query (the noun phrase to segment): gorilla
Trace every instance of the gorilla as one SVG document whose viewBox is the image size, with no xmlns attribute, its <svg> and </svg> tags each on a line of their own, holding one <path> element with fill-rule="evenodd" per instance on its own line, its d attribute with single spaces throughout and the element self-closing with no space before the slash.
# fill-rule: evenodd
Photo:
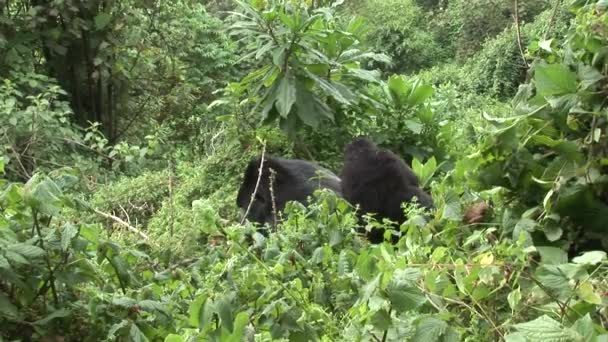
<svg viewBox="0 0 608 342">
<path fill-rule="evenodd" d="M 305 205 L 307 197 L 320 188 L 328 188 L 340 194 L 340 179 L 330 171 L 310 162 L 302 160 L 291 160 L 274 157 L 265 157 L 263 165 L 262 174 L 258 188 L 247 216 L 248 220 L 261 224 L 267 223 L 274 226 L 274 209 L 278 212 L 284 209 L 286 203 L 290 201 L 297 201 Z M 237 196 L 237 206 L 245 213 L 255 189 L 259 174 L 261 156 L 250 161 L 246 169 L 243 182 Z M 274 176 L 271 193 L 270 175 L 270 169 L 274 170 Z"/>
<path fill-rule="evenodd" d="M 429 209 L 433 207 L 432 197 L 420 188 L 418 179 L 413 172 L 402 159 L 389 151 L 381 150 L 373 143 L 363 138 L 358 138 L 345 147 L 343 169 L 341 175 L 341 186 L 342 196 L 353 205 L 359 205 L 361 211 L 360 220 L 363 214 L 370 213 L 376 214 L 378 221 L 386 218 L 399 224 L 407 220 L 401 207 L 402 202 L 411 202 L 415 196 L 419 206 Z M 371 243 L 381 243 L 384 239 L 384 229 L 373 229 L 366 235 Z M 394 236 L 393 242 L 398 242 L 398 237 Z"/>
</svg>

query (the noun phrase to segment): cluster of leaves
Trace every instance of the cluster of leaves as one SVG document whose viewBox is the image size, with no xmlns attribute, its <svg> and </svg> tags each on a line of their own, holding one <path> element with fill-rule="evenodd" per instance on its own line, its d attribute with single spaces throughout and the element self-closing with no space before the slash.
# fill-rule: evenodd
<svg viewBox="0 0 608 342">
<path fill-rule="evenodd" d="M 507 188 L 518 204 L 516 209 L 521 215 L 521 221 L 513 232 L 515 236 L 522 234 L 539 244 L 564 244 L 572 251 L 591 248 L 606 249 L 608 244 L 604 231 L 608 216 L 607 149 L 605 136 L 607 131 L 608 62 L 606 46 L 608 46 L 608 15 L 601 1 L 573 7 L 576 12 L 576 20 L 561 48 L 555 48 L 551 41 L 541 41 L 536 52 L 539 56 L 532 66 L 533 78 L 531 83 L 522 86 L 513 101 L 516 115 L 506 118 L 488 118 L 494 128 L 486 133 L 488 138 L 473 159 L 480 171 L 479 180 L 483 186 L 497 186 Z"/>
<path fill-rule="evenodd" d="M 126 251 L 110 240 L 104 239 L 99 225 L 89 224 L 75 220 L 66 214 L 74 210 L 84 210 L 68 192 L 78 180 L 71 173 L 56 172 L 49 175 L 35 174 L 26 184 L 8 183 L 5 179 L 0 180 L 0 275 L 0 324 L 3 338 L 39 339 L 43 337 L 61 339 L 67 336 L 71 339 L 86 341 L 102 336 L 110 337 L 119 335 L 144 336 L 133 319 L 140 316 L 142 322 L 149 321 L 152 325 L 155 317 L 169 317 L 161 303 L 149 297 L 138 300 L 124 298 L 131 286 L 138 288 L 141 278 L 133 267 L 136 261 L 141 262 L 147 259 L 145 254 L 135 249 Z"/>
<path fill-rule="evenodd" d="M 377 73 L 363 69 L 359 66 L 363 60 L 374 59 L 388 63 L 386 56 L 367 52 L 361 48 L 361 35 L 365 28 L 364 23 L 361 19 L 353 19 L 345 23 L 335 17 L 332 8 L 326 7 L 315 9 L 303 3 L 294 4 L 290 1 L 278 1 L 270 3 L 239 2 L 242 12 L 235 12 L 234 16 L 238 18 L 232 26 L 232 34 L 242 36 L 241 40 L 245 45 L 246 53 L 241 59 L 261 59 L 263 66 L 247 75 L 238 85 L 234 85 L 237 96 L 245 95 L 255 103 L 251 112 L 260 109 L 263 122 L 274 122 L 278 120 L 281 127 L 289 133 L 295 133 L 296 129 L 303 124 L 316 128 L 320 123 L 334 121 L 336 112 L 339 107 L 366 106 L 373 106 L 375 101 L 366 92 L 362 84 L 379 82 Z"/>
<path fill-rule="evenodd" d="M 0 145 L 2 149 L 2 155 L 8 158 L 6 169 L 7 177 L 14 180 L 27 180 L 38 170 L 47 171 L 67 166 L 77 166 L 84 174 L 98 174 L 103 168 L 124 171 L 134 168 L 136 164 L 141 164 L 145 158 L 155 153 L 154 145 L 158 139 L 154 136 L 150 136 L 146 147 L 140 147 L 122 143 L 110 147 L 107 140 L 99 131 L 96 124 L 84 131 L 72 123 L 73 113 L 68 103 L 62 99 L 67 95 L 54 80 L 39 74 L 12 72 L 9 78 L 4 79 L 0 87 Z"/>
</svg>

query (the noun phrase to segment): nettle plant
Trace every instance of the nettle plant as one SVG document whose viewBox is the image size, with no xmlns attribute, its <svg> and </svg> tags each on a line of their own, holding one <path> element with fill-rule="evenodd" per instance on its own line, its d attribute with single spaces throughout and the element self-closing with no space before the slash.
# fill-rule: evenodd
<svg viewBox="0 0 608 342">
<path fill-rule="evenodd" d="M 345 22 L 334 16 L 334 7 L 315 8 L 303 2 L 280 0 L 266 2 L 254 1 L 238 1 L 241 11 L 232 13 L 236 19 L 231 28 L 232 35 L 242 37 L 239 41 L 247 52 L 240 61 L 256 60 L 260 66 L 241 80 L 238 88 L 253 102 L 252 112 L 260 111 L 262 120 L 267 123 L 279 121 L 281 128 L 292 133 L 303 124 L 315 128 L 322 122 L 332 122 L 339 107 L 366 106 L 377 107 L 381 105 L 366 91 L 365 85 L 379 83 L 379 72 L 361 69 L 361 62 L 372 59 L 387 63 L 391 62 L 387 56 L 366 51 L 361 39 L 366 29 L 365 23 L 358 17 Z"/>
</svg>

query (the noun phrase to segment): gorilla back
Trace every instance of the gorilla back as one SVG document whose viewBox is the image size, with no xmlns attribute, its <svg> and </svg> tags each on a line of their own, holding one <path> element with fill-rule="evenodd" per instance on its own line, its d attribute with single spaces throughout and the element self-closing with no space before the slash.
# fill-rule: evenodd
<svg viewBox="0 0 608 342">
<path fill-rule="evenodd" d="M 399 224 L 403 223 L 406 218 L 401 207 L 402 202 L 411 202 L 416 196 L 418 205 L 427 208 L 433 208 L 433 199 L 419 187 L 419 181 L 413 172 L 402 159 L 389 151 L 381 150 L 367 139 L 359 138 L 345 147 L 344 164 L 341 176 L 342 194 L 347 201 L 354 205 L 359 205 L 362 214 L 369 213 L 374 213 L 379 220 L 386 218 Z M 375 229 L 368 233 L 368 239 L 373 243 L 378 243 L 383 241 L 384 230 Z"/>
<path fill-rule="evenodd" d="M 306 205 L 306 198 L 319 188 L 328 188 L 338 193 L 340 192 L 340 179 L 330 171 L 310 162 L 302 160 L 291 160 L 274 157 L 267 157 L 264 161 L 259 185 L 247 216 L 250 221 L 262 224 L 267 223 L 274 224 L 273 210 L 282 211 L 288 201 L 297 201 Z M 244 179 L 237 196 L 237 204 L 244 212 L 248 207 L 258 179 L 261 160 L 260 157 L 251 161 L 246 168 Z M 270 174 L 270 169 L 274 170 L 275 174 L 271 193 Z M 275 203 L 273 207 L 273 195 Z"/>
</svg>

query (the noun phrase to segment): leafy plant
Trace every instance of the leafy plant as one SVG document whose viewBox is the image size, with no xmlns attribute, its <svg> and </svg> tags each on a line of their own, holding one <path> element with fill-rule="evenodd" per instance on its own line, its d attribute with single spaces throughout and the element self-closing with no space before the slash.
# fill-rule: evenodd
<svg viewBox="0 0 608 342">
<path fill-rule="evenodd" d="M 312 9 L 303 3 L 295 3 L 288 1 L 278 1 L 266 4 L 253 1 L 251 3 L 239 1 L 242 12 L 233 13 L 238 19 L 232 26 L 232 35 L 240 35 L 247 52 L 241 59 L 261 59 L 263 66 L 252 72 L 239 83 L 245 94 L 250 94 L 255 102 L 252 112 L 260 109 L 263 122 L 273 122 L 277 119 L 281 127 L 288 132 L 292 133 L 303 124 L 317 128 L 321 122 L 334 121 L 334 108 L 341 106 L 374 106 L 374 101 L 364 90 L 360 83 L 378 83 L 378 73 L 362 69 L 360 65 L 361 61 L 372 58 L 385 62 L 389 60 L 384 56 L 367 52 L 361 45 L 361 36 L 365 28 L 363 21 L 359 19 L 354 19 L 345 24 L 333 16 L 333 8 Z"/>
</svg>

